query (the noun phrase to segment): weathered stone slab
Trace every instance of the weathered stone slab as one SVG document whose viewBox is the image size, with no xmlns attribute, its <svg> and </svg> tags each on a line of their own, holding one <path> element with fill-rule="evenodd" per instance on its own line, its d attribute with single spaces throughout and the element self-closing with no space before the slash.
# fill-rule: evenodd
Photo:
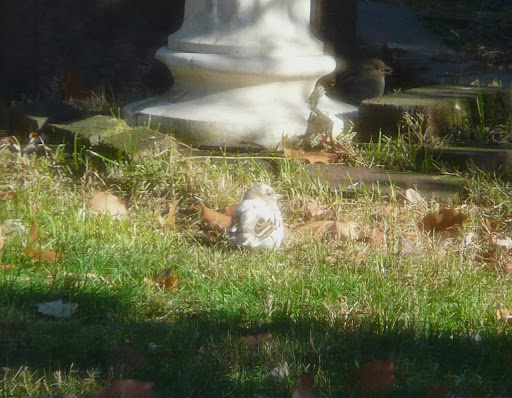
<svg viewBox="0 0 512 398">
<path fill-rule="evenodd" d="M 321 165 L 315 164 L 310 164 L 305 167 L 313 180 L 319 180 L 335 189 L 350 190 L 354 189 L 357 190 L 364 186 L 367 188 L 378 185 L 383 190 L 389 189 L 391 184 L 403 189 L 413 188 L 426 197 L 435 196 L 442 199 L 447 199 L 457 197 L 461 191 L 464 184 L 464 178 L 447 175 L 434 175 L 415 173 L 394 172 L 381 169 L 358 167 L 353 167 L 336 164 Z"/>
<path fill-rule="evenodd" d="M 11 109 L 10 116 L 10 132 L 17 136 L 25 138 L 32 132 L 40 130 L 45 124 L 52 123 L 60 123 L 79 118 L 83 114 L 80 110 L 66 103 L 50 102 L 36 102 L 29 104 L 20 104 Z"/>
<path fill-rule="evenodd" d="M 84 145 L 93 147 L 98 146 L 102 143 L 109 137 L 130 129 L 130 127 L 122 120 L 112 117 L 97 115 L 92 117 L 70 123 L 56 124 L 50 124 L 45 128 L 45 132 L 48 136 L 51 143 L 61 143 L 64 141 L 73 143 L 76 136 L 80 143 Z"/>
<path fill-rule="evenodd" d="M 179 156 L 175 148 L 175 142 L 173 138 L 169 136 L 143 126 L 135 128 L 129 127 L 125 121 L 112 117 L 99 115 L 67 124 L 50 124 L 45 128 L 45 132 L 48 136 L 50 142 L 56 144 L 64 142 L 72 147 L 77 138 L 79 147 L 84 146 L 92 148 L 93 150 L 106 156 L 112 156 L 116 157 L 120 154 L 127 155 L 132 158 L 137 159 L 170 150 L 174 156 Z"/>
<path fill-rule="evenodd" d="M 481 117 L 478 108 L 479 100 L 483 105 L 485 123 L 504 123 L 510 115 L 512 102 L 510 90 L 504 88 L 472 87 L 464 87 L 449 85 L 436 85 L 417 88 L 373 99 L 364 100 L 359 107 L 359 116 L 358 139 L 362 141 L 375 140 L 381 130 L 386 136 L 396 136 L 398 131 L 407 131 L 407 127 L 402 120 L 405 111 L 413 116 L 423 114 L 422 128 L 427 137 L 442 136 L 449 132 L 466 128 L 470 125 L 480 124 Z"/>
<path fill-rule="evenodd" d="M 432 149 L 432 157 L 438 162 L 444 163 L 450 166 L 450 168 L 455 168 L 461 171 L 465 171 L 478 169 L 487 172 L 501 174 L 512 175 L 512 149 L 487 148 L 469 147 L 453 147 L 447 148 Z M 424 151 L 420 150 L 417 157 L 421 160 L 424 155 Z"/>
<path fill-rule="evenodd" d="M 177 149 L 177 144 L 174 138 L 169 135 L 161 133 L 143 126 L 139 126 L 105 138 L 103 144 L 109 147 L 115 152 L 121 152 L 126 154 L 136 160 L 145 157 L 168 153 L 170 150 L 170 155 L 176 158 L 181 156 Z"/>
</svg>

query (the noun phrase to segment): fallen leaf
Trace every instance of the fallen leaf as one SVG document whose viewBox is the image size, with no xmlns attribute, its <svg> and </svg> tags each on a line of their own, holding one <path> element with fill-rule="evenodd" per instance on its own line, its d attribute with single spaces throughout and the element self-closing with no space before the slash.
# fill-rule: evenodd
<svg viewBox="0 0 512 398">
<path fill-rule="evenodd" d="M 502 220 L 494 220 L 492 221 L 488 219 L 485 219 L 486 229 L 487 227 L 488 232 L 491 232 L 495 231 L 497 232 L 506 230 L 506 223 Z"/>
<path fill-rule="evenodd" d="M 148 284 L 153 286 L 158 287 L 163 290 L 172 289 L 176 289 L 179 279 L 174 270 L 170 268 L 167 268 L 160 272 L 160 273 L 154 281 L 144 277 L 144 281 Z"/>
<path fill-rule="evenodd" d="M 508 237 L 504 239 L 499 239 L 495 241 L 495 243 L 496 245 L 506 249 L 508 250 L 512 250 L 512 239 Z"/>
<path fill-rule="evenodd" d="M 406 238 L 406 237 L 402 236 L 401 239 L 401 244 L 400 255 L 404 256 L 405 255 L 417 255 L 421 253 L 421 250 L 416 247 L 413 243 Z"/>
<path fill-rule="evenodd" d="M 119 369 L 123 368 L 128 371 L 135 369 L 143 369 L 148 363 L 147 359 L 143 353 L 131 346 L 127 344 L 120 344 L 111 349 L 111 354 L 112 362 L 115 368 Z"/>
<path fill-rule="evenodd" d="M 174 228 L 175 226 L 175 222 L 176 218 L 175 214 L 178 203 L 179 205 L 180 199 L 176 199 L 173 203 L 169 205 L 169 210 L 166 216 L 164 217 L 160 216 L 160 214 L 158 214 L 158 220 L 162 228 L 163 227 L 167 227 Z"/>
<path fill-rule="evenodd" d="M 24 252 L 33 260 L 31 261 L 37 262 L 54 263 L 61 260 L 61 255 L 55 251 L 49 250 L 36 249 L 24 248 Z"/>
<path fill-rule="evenodd" d="M 226 213 L 229 217 L 232 217 L 236 209 L 237 209 L 238 205 L 232 205 L 228 206 L 224 206 L 226 207 L 224 208 Z"/>
<path fill-rule="evenodd" d="M 263 341 L 268 340 L 273 336 L 270 332 L 263 332 L 253 335 L 244 336 L 244 338 L 243 339 L 249 348 L 254 348 L 255 346 Z"/>
<path fill-rule="evenodd" d="M 116 196 L 112 194 L 105 192 L 97 192 L 89 201 L 89 205 L 92 214 L 97 215 L 101 214 L 105 215 L 109 215 L 114 218 L 118 219 L 127 218 L 128 212 L 125 206 L 121 200 Z"/>
<path fill-rule="evenodd" d="M 358 369 L 351 373 L 349 380 L 350 384 L 360 390 L 370 394 L 370 396 L 377 396 L 386 391 L 392 389 L 395 379 L 395 366 L 392 360 L 374 360 L 364 364 Z"/>
<path fill-rule="evenodd" d="M 495 79 L 493 79 L 491 83 L 487 84 L 487 87 L 491 87 L 492 88 L 496 87 L 500 87 L 500 86 L 499 82 Z"/>
<path fill-rule="evenodd" d="M 287 362 L 286 361 L 282 367 L 274 367 L 266 377 L 266 380 L 271 381 L 277 382 L 281 382 L 285 379 L 289 377 L 289 367 Z"/>
<path fill-rule="evenodd" d="M 91 396 L 91 398 L 154 398 L 153 386 L 154 382 L 143 382 L 130 379 L 116 380 L 108 386 L 98 391 Z"/>
<path fill-rule="evenodd" d="M 423 218 L 422 222 L 423 228 L 425 232 L 430 233 L 434 231 L 441 231 L 451 229 L 457 229 L 464 226 L 467 220 L 468 216 L 456 209 L 450 208 L 443 208 L 428 214 Z"/>
<path fill-rule="evenodd" d="M 314 380 L 315 375 L 307 373 L 301 375 L 298 381 L 296 386 L 293 391 L 292 398 L 316 398 L 313 390 Z"/>
<path fill-rule="evenodd" d="M 374 249 L 379 248 L 385 248 L 386 246 L 386 235 L 384 231 L 378 228 L 373 228 L 370 235 L 370 242 L 372 246 Z"/>
<path fill-rule="evenodd" d="M 20 220 L 14 219 L 6 219 L 2 224 L 4 234 L 8 236 L 11 235 L 24 235 L 27 233 L 27 229 Z"/>
<path fill-rule="evenodd" d="M 420 193 L 415 190 L 411 188 L 410 188 L 406 190 L 406 197 L 409 202 L 413 204 L 423 204 L 425 203 L 425 199 L 422 197 Z"/>
<path fill-rule="evenodd" d="M 498 321 L 501 321 L 506 323 L 510 325 L 511 323 L 512 325 L 512 315 L 510 310 L 506 308 L 502 308 L 500 307 L 496 309 L 496 317 Z"/>
<path fill-rule="evenodd" d="M 40 303 L 36 304 L 37 309 L 39 313 L 40 313 L 58 318 L 69 317 L 72 313 L 76 311 L 78 304 L 76 303 L 65 303 L 60 299 L 56 301 Z"/>
<path fill-rule="evenodd" d="M 435 386 L 427 393 L 426 398 L 447 398 L 453 384 L 453 381 L 447 381 L 438 386 Z"/>
<path fill-rule="evenodd" d="M 231 221 L 231 217 L 227 215 L 223 214 L 211 209 L 204 205 L 202 205 L 202 213 L 201 220 L 205 223 L 209 225 L 217 227 L 222 229 L 226 229 L 230 227 Z"/>
<path fill-rule="evenodd" d="M 325 213 L 325 212 L 324 208 L 316 204 L 311 202 L 307 202 L 305 205 L 306 211 L 310 217 L 316 217 L 320 216 Z"/>
<path fill-rule="evenodd" d="M 39 236 L 39 233 L 35 220 L 32 220 L 32 224 L 29 236 L 34 242 L 38 240 Z"/>
<path fill-rule="evenodd" d="M 165 278 L 158 282 L 158 286 L 164 290 L 169 289 L 176 289 L 178 281 L 178 276 L 171 276 L 166 278 Z"/>
<path fill-rule="evenodd" d="M 369 252 L 370 248 L 369 244 L 368 246 L 367 244 L 364 249 L 358 252 L 356 259 L 357 264 L 361 264 L 366 257 Z"/>
<path fill-rule="evenodd" d="M 318 163 L 322 164 L 326 164 L 338 162 L 340 159 L 340 154 L 336 153 L 326 152 L 322 150 L 315 152 L 308 152 L 301 150 L 296 150 L 284 147 L 284 153 L 286 157 L 294 159 L 303 160 L 307 163 L 316 164 Z"/>
<path fill-rule="evenodd" d="M 16 198 L 17 193 L 13 191 L 8 191 L 4 192 L 0 192 L 0 201 L 5 201 L 10 200 Z"/>
<path fill-rule="evenodd" d="M 359 225 L 352 221 L 338 221 L 321 220 L 317 221 L 311 221 L 297 226 L 294 231 L 301 235 L 309 233 L 316 237 L 337 238 L 344 240 L 354 240 L 358 238 L 359 234 Z"/>
</svg>

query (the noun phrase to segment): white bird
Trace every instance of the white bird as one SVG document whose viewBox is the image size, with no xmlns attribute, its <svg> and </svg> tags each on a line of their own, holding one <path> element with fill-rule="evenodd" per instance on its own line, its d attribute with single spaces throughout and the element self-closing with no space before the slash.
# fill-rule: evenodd
<svg viewBox="0 0 512 398">
<path fill-rule="evenodd" d="M 241 246 L 253 249 L 270 249 L 279 248 L 282 242 L 284 235 L 284 230 L 282 216 L 280 211 L 277 205 L 277 201 L 282 195 L 277 194 L 271 187 L 265 184 L 261 184 L 249 188 L 245 193 L 242 201 L 233 214 L 229 231 L 229 243 L 234 246 Z"/>
</svg>

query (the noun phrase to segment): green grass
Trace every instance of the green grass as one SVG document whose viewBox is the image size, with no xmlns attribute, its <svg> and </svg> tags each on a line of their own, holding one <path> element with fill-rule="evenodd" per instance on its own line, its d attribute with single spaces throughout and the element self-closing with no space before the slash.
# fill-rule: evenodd
<svg viewBox="0 0 512 398">
<path fill-rule="evenodd" d="M 489 176 L 477 175 L 470 179 L 462 206 L 470 218 L 462 238 L 469 232 L 476 233 L 475 243 L 464 249 L 459 239 L 437 243 L 421 235 L 416 223 L 439 203 L 430 202 L 424 207 L 405 205 L 399 189 L 388 193 L 369 190 L 347 195 L 314 181 L 304 183 L 305 170 L 297 162 L 277 161 L 267 165 L 253 161 L 242 162 L 152 159 L 139 163 L 103 164 L 96 157 L 76 162 L 64 158 L 25 156 L 0 152 L 0 190 L 16 190 L 18 198 L 0 203 L 0 220 L 17 219 L 29 229 L 34 218 L 41 238 L 32 246 L 61 252 L 64 258 L 57 264 L 34 264 L 21 250 L 29 241 L 28 233 L 9 234 L 0 255 L 0 397 L 56 397 L 65 392 L 85 397 L 118 378 L 154 381 L 157 397 L 187 397 L 194 391 L 198 397 L 289 397 L 299 375 L 314 371 L 316 397 L 350 397 L 356 395 L 348 385 L 349 374 L 361 364 L 373 359 L 391 359 L 396 364 L 396 381 L 389 397 L 424 397 L 432 386 L 451 380 L 456 397 L 482 397 L 512 390 L 509 372 L 512 350 L 509 326 L 495 319 L 496 306 L 512 307 L 511 275 L 493 270 L 475 258 L 488 241 L 482 231 L 485 216 L 496 219 L 510 214 L 510 184 Z M 257 182 L 268 182 L 286 197 L 282 205 L 285 222 L 292 226 L 305 220 L 304 200 L 326 205 L 338 219 L 358 221 L 366 238 L 374 227 L 386 232 L 387 244 L 371 249 L 363 260 L 357 258 L 368 244 L 365 239 L 349 242 L 290 237 L 279 251 L 261 253 L 227 249 L 223 233 L 203 231 L 199 215 L 185 209 L 203 203 L 214 209 L 239 202 L 246 187 Z M 82 211 L 93 192 L 109 190 L 126 200 L 131 217 L 121 221 L 87 215 Z M 59 299 L 79 304 L 77 312 L 67 319 L 54 319 L 36 313 L 34 304 Z M 181 197 L 175 230 L 161 229 L 153 212 Z M 140 366 L 127 361 L 119 368 L 111 350 L 126 343 L 145 356 L 147 364 Z M 176 290 L 160 290 L 144 280 L 153 280 L 167 267 L 180 277 Z M 415 256 L 400 256 L 400 237 L 407 233 L 417 234 L 423 253 Z M 273 336 L 252 349 L 240 341 L 244 336 L 269 331 Z M 270 370 L 288 363 L 291 375 L 280 383 L 267 380 Z"/>
</svg>

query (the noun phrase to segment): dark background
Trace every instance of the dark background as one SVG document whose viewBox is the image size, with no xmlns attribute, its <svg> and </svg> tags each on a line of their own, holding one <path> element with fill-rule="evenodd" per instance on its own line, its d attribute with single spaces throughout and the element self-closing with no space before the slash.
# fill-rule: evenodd
<svg viewBox="0 0 512 398">
<path fill-rule="evenodd" d="M 124 103 L 164 92 L 172 85 L 172 78 L 166 67 L 154 58 L 155 51 L 166 44 L 167 36 L 180 28 L 183 18 L 185 0 L 16 0 L 0 4 L 0 35 L 2 42 L 0 49 L 0 97 L 4 102 L 64 98 L 62 83 L 70 69 L 81 77 L 88 88 L 102 87 L 107 97 Z M 512 19 L 505 0 L 453 0 L 449 2 L 437 0 L 386 1 L 413 8 L 437 34 L 446 36 L 447 40 L 458 41 L 452 30 L 459 33 L 466 43 L 450 43 L 460 47 L 468 42 L 486 45 L 492 43 L 507 49 L 512 46 Z M 320 0 L 314 3 L 312 14 L 312 31 L 328 43 L 327 48 L 349 58 L 358 57 L 359 45 L 356 32 L 357 16 L 357 0 Z M 502 57 L 495 62 L 512 63 L 512 59 Z"/>
</svg>

